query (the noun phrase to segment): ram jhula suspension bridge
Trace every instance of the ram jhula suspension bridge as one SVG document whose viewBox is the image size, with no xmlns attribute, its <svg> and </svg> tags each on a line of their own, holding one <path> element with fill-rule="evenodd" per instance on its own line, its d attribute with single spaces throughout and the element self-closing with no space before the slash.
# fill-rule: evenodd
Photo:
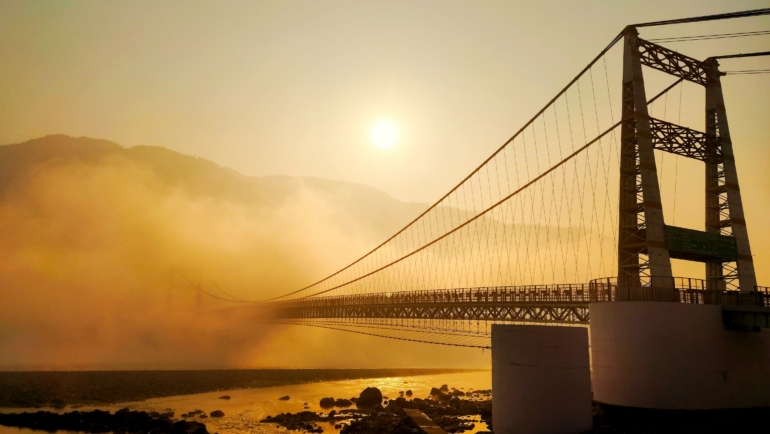
<svg viewBox="0 0 770 434">
<path fill-rule="evenodd" d="M 510 322 L 579 326 L 589 325 L 589 303 L 631 300 L 647 300 L 723 305 L 726 327 L 768 327 L 767 313 L 751 307 L 770 307 L 768 288 L 757 285 L 721 84 L 723 75 L 766 73 L 770 70 L 720 71 L 718 59 L 769 55 L 765 52 L 716 55 L 700 61 L 659 44 L 770 35 L 770 30 L 689 36 L 652 40 L 640 38 L 639 28 L 770 15 L 770 8 L 725 14 L 629 25 L 509 139 L 457 185 L 398 232 L 344 268 L 304 288 L 258 303 L 272 312 L 270 321 L 436 344 L 489 348 L 490 323 Z M 655 151 L 702 162 L 705 167 L 705 225 L 699 229 L 687 229 L 665 224 Z M 703 132 L 680 125 L 683 86 L 700 85 L 705 91 L 705 120 Z M 704 262 L 706 274 L 702 279 L 673 277 L 670 259 Z M 655 96 L 648 96 L 642 67 L 674 77 Z M 677 111 L 664 109 L 662 118 L 649 115 L 673 91 L 679 102 Z M 229 302 L 249 302 L 222 292 L 225 296 L 205 293 Z M 621 59 L 622 75 L 615 72 Z"/>
</svg>

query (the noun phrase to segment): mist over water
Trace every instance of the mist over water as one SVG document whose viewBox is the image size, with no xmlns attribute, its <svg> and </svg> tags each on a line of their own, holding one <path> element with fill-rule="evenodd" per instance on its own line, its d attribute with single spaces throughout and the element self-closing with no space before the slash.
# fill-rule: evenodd
<svg viewBox="0 0 770 434">
<path fill-rule="evenodd" d="M 198 305 L 197 295 L 186 275 L 212 290 L 210 278 L 240 298 L 261 299 L 296 287 L 350 248 L 356 248 L 354 232 L 342 232 L 328 222 L 333 206 L 305 187 L 281 203 L 237 201 L 198 193 L 182 185 L 170 183 L 149 166 L 114 151 L 88 161 L 75 154 L 48 160 L 24 168 L 5 186 L 0 207 L 0 276 L 2 283 L 0 321 L 0 365 L 12 366 L 34 365 L 53 367 L 124 365 L 226 365 L 257 345 L 271 332 L 266 326 L 252 325 L 246 334 L 239 323 L 255 313 L 204 314 L 200 311 L 223 306 L 207 298 Z M 316 246 L 327 245 L 331 239 L 338 240 L 338 249 L 320 255 Z"/>
<path fill-rule="evenodd" d="M 309 367 L 476 366 L 488 359 L 480 353 L 437 347 L 429 357 L 418 358 L 416 345 L 305 327 L 270 326 L 262 321 L 269 315 L 252 305 L 237 306 L 205 296 L 199 297 L 193 285 L 227 299 L 216 287 L 245 300 L 263 299 L 293 290 L 348 262 L 402 224 L 424 205 L 402 203 L 365 186 L 323 184 L 322 180 L 247 178 L 207 161 L 156 148 L 124 148 L 87 139 L 53 136 L 3 148 L 6 173 L 0 183 L 0 328 L 0 369 L 129 369 L 243 367 Z"/>
</svg>

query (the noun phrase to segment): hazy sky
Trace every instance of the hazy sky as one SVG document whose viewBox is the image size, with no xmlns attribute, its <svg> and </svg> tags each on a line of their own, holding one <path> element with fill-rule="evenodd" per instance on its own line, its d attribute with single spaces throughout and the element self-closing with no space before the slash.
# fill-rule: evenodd
<svg viewBox="0 0 770 434">
<path fill-rule="evenodd" d="M 126 146 L 155 145 L 206 158 L 249 175 L 315 176 L 372 185 L 404 201 L 433 202 L 466 175 L 517 130 L 601 50 L 628 23 L 769 7 L 766 1 L 428 2 L 292 1 L 270 2 L 67 2 L 5 1 L 0 6 L 0 143 L 14 143 L 53 133 L 104 138 Z M 749 228 L 757 262 L 764 265 L 770 253 L 770 232 L 761 230 L 770 201 L 768 102 L 770 98 L 770 74 L 726 76 L 723 82 Z M 676 187 L 671 172 L 674 156 L 658 154 L 662 191 L 666 222 L 701 230 L 703 202 L 702 163 L 680 158 Z M 770 29 L 770 16 L 746 19 L 641 29 L 644 38 Z M 770 49 L 770 35 L 667 45 L 695 57 Z M 689 84 L 684 89 L 680 123 L 703 131 L 703 89 Z M 383 119 L 395 124 L 400 139 L 390 148 L 377 147 L 370 138 L 370 129 Z M 770 57 L 722 61 L 723 70 L 770 68 Z M 649 96 L 673 80 L 647 71 Z M 677 94 L 653 107 L 661 118 L 664 104 L 671 122 Z M 617 48 L 606 64 L 613 78 L 621 69 Z"/>
<path fill-rule="evenodd" d="M 627 23 L 765 7 L 766 1 L 430 2 L 291 1 L 269 2 L 49 2 L 5 0 L 0 7 L 0 143 L 14 143 L 53 133 L 104 138 L 126 145 L 156 145 L 204 157 L 249 175 L 312 175 L 373 185 L 403 200 L 429 202 L 436 199 L 493 151 L 572 77 Z M 746 127 L 766 145 L 769 134 L 766 119 L 770 75 L 729 77 L 725 82 L 729 109 L 741 104 L 758 111 Z M 641 36 L 693 34 L 770 28 L 770 18 L 765 17 L 706 25 L 691 25 L 651 30 Z M 740 38 L 732 46 L 720 41 L 680 44 L 676 47 L 702 57 L 722 48 L 770 48 L 770 37 Z M 384 150 L 373 145 L 368 131 L 382 118 L 392 121 L 401 137 L 394 147 Z M 763 61 L 733 61 L 727 66 L 752 67 Z M 742 142 L 735 145 L 741 162 Z"/>
<path fill-rule="evenodd" d="M 770 1 L 467 1 L 293 1 L 267 2 L 131 1 L 4 1 L 0 2 L 0 144 L 16 143 L 53 133 L 104 138 L 126 146 L 153 145 L 203 157 L 248 175 L 315 176 L 372 185 L 404 201 L 433 202 L 458 182 L 536 113 L 627 24 L 697 15 L 770 7 Z M 770 281 L 770 232 L 765 228 L 770 207 L 770 121 L 770 75 L 728 75 L 722 81 L 760 285 Z M 700 162 L 680 159 L 676 206 L 671 171 L 673 156 L 659 164 L 667 222 L 701 230 L 703 222 L 703 168 Z M 694 57 L 770 50 L 770 35 L 668 45 Z M 641 30 L 644 38 L 770 29 L 770 17 Z M 47 183 L 43 202 L 69 210 L 51 214 L 79 218 L 70 205 L 51 200 L 70 192 L 85 204 L 82 215 L 97 220 L 87 190 L 104 184 L 85 176 L 75 188 L 62 182 Z M 703 131 L 703 91 L 696 85 L 684 86 L 681 123 Z M 382 120 L 393 122 L 400 139 L 391 148 L 376 147 L 368 133 Z M 723 60 L 723 70 L 770 69 L 770 58 Z M 39 224 L 21 215 L 18 223 L 29 231 L 12 234 L 21 246 L 41 230 Z M 654 116 L 673 120 L 678 93 L 654 107 Z M 648 96 L 673 79 L 650 74 Z M 608 57 L 609 76 L 617 76 L 622 66 L 616 57 Z M 105 170 L 114 185 L 130 189 L 112 178 L 126 179 L 119 171 Z M 323 233 L 306 220 L 306 208 L 300 209 L 305 230 Z M 202 214 L 197 209 L 175 207 L 179 216 Z M 242 224 L 249 234 L 262 221 L 247 220 Z M 466 360 L 469 366 L 488 362 L 478 354 Z M 377 359 L 400 354 L 383 346 Z M 132 203 L 128 194 L 114 200 L 119 206 Z M 49 300 L 50 311 L 59 313 L 61 303 Z M 169 226 L 185 219 L 170 213 Z M 64 267 L 63 255 L 53 257 L 57 267 Z M 55 280 L 50 274 L 36 273 L 35 278 Z M 608 83 L 618 92 L 620 81 Z M 144 345 L 144 334 L 135 339 Z"/>
</svg>

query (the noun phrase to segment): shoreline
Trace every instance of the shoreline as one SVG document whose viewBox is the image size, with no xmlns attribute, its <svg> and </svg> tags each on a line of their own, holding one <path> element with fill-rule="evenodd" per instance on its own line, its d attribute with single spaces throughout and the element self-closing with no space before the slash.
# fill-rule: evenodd
<svg viewBox="0 0 770 434">
<path fill-rule="evenodd" d="M 369 428 L 381 428 L 392 434 L 392 422 L 404 422 L 403 408 L 417 408 L 436 417 L 440 423 L 448 428 L 464 428 L 468 434 L 483 430 L 481 406 L 485 408 L 491 405 L 489 398 L 489 371 L 480 370 L 473 373 L 439 374 L 409 377 L 387 377 L 325 382 L 314 382 L 297 385 L 247 389 L 227 393 L 217 392 L 154 399 L 125 405 L 92 408 L 84 407 L 77 410 L 42 411 L 28 410 L 24 413 L 7 409 L 4 424 L 11 426 L 3 434 L 20 434 L 22 428 L 67 429 L 74 431 L 89 431 L 91 423 L 118 431 L 131 425 L 152 433 L 156 427 L 163 433 L 174 429 L 180 434 L 191 434 L 204 424 L 209 433 L 236 434 L 251 432 L 275 434 L 291 429 L 339 434 L 343 431 L 349 434 L 369 432 Z M 373 399 L 369 390 L 376 391 L 378 405 Z M 460 389 L 450 388 L 442 383 L 454 384 Z M 368 393 L 366 403 L 357 403 Z M 488 407 L 485 412 L 489 418 L 492 413 Z M 435 394 L 441 395 L 430 399 Z"/>
<path fill-rule="evenodd" d="M 0 408 L 45 408 L 62 409 L 68 406 L 109 405 L 128 402 L 139 402 L 154 398 L 222 391 L 283 386 L 330 381 L 477 372 L 485 369 L 440 369 L 414 368 L 384 369 L 273 369 L 217 370 L 109 371 L 0 371 Z"/>
</svg>

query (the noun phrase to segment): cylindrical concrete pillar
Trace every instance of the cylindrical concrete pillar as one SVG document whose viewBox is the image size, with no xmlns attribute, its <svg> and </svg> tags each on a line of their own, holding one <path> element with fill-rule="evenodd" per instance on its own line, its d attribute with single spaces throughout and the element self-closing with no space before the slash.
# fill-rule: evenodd
<svg viewBox="0 0 770 434">
<path fill-rule="evenodd" d="M 530 434 L 581 433 L 592 428 L 591 389 L 589 365 L 588 331 L 581 327 L 566 327 L 511 325 L 496 325 L 492 325 L 492 361 L 493 429 L 496 434 Z"/>
<path fill-rule="evenodd" d="M 761 332 L 726 330 L 722 323 L 722 306 L 658 302 L 613 302 L 609 303 L 593 303 L 589 306 L 591 322 L 590 327 L 593 386 L 594 398 L 601 403 L 638 408 L 677 410 L 700 410 L 770 406 L 770 333 L 765 329 Z"/>
</svg>

